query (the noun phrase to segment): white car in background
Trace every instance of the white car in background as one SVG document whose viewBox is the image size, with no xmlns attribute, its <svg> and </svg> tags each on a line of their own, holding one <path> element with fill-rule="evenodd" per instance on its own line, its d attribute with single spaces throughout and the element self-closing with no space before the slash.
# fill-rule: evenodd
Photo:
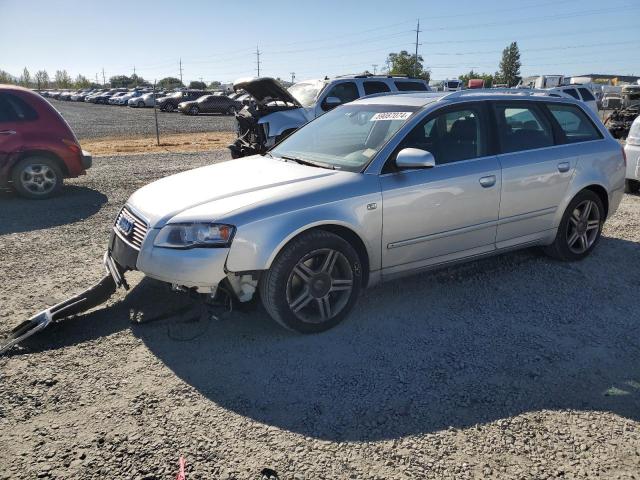
<svg viewBox="0 0 640 480">
<path fill-rule="evenodd" d="M 119 105 L 128 105 L 128 102 L 130 99 L 137 98 L 144 94 L 145 92 L 138 90 L 134 91 L 128 92 L 123 95 L 118 97 L 119 98 L 115 99 L 114 104 Z"/>
<path fill-rule="evenodd" d="M 568 95 L 587 104 L 594 112 L 598 113 L 598 108 L 596 99 L 590 89 L 582 85 L 575 84 L 573 85 L 569 85 L 557 87 L 548 90 L 551 96 L 555 93 Z"/>
<path fill-rule="evenodd" d="M 626 158 L 625 193 L 638 193 L 640 190 L 640 115 L 633 122 L 626 140 L 626 144 L 624 148 Z"/>
<path fill-rule="evenodd" d="M 154 96 L 153 91 L 149 93 L 143 93 L 142 95 L 128 99 L 127 104 L 130 107 L 138 108 L 149 107 L 154 107 Z"/>
</svg>

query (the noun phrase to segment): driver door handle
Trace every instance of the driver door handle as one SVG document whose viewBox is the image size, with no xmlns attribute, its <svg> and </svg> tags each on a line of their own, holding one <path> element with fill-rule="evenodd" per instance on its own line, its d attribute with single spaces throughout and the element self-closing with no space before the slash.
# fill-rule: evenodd
<svg viewBox="0 0 640 480">
<path fill-rule="evenodd" d="M 487 188 L 494 186 L 496 182 L 496 176 L 494 175 L 488 175 L 490 176 L 485 176 L 480 178 L 479 181 L 482 187 Z"/>
<path fill-rule="evenodd" d="M 4 131 L 0 131 L 0 135 L 13 135 L 17 133 L 16 131 L 12 130 L 2 130 Z"/>
</svg>

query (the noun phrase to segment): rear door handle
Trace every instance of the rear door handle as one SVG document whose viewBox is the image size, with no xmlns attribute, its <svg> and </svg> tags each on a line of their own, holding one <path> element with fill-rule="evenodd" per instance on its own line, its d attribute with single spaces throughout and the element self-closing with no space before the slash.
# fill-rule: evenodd
<svg viewBox="0 0 640 480">
<path fill-rule="evenodd" d="M 13 135 L 17 133 L 16 131 L 12 130 L 2 130 L 4 131 L 0 131 L 0 135 Z"/>
<path fill-rule="evenodd" d="M 560 162 L 557 167 L 559 172 L 563 173 L 569 171 L 570 167 L 570 163 L 568 162 Z"/>
<path fill-rule="evenodd" d="M 487 188 L 494 186 L 496 182 L 496 177 L 495 175 L 491 175 L 489 176 L 485 176 L 480 178 L 479 181 L 482 187 Z"/>
</svg>

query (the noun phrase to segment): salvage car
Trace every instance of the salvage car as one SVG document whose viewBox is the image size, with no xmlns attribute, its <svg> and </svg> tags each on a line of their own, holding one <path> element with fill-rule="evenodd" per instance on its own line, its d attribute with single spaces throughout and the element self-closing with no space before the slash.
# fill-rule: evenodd
<svg viewBox="0 0 640 480">
<path fill-rule="evenodd" d="M 322 80 L 309 80 L 297 83 L 285 90 L 277 80 L 267 77 L 239 80 L 234 83 L 234 90 L 245 90 L 252 97 L 250 103 L 236 115 L 238 138 L 229 148 L 233 158 L 262 153 L 309 121 L 340 105 L 367 95 L 401 91 L 430 91 L 429 87 L 424 80 L 398 76 L 388 76 L 367 74 L 336 77 L 332 79 L 326 78 Z"/>
<path fill-rule="evenodd" d="M 82 150 L 75 135 L 62 117 L 51 104 L 32 91 L 16 86 L 0 85 L 0 186 L 11 186 L 22 196 L 34 199 L 44 199 L 55 195 L 62 187 L 64 178 L 76 177 L 85 173 L 92 163 L 91 155 Z"/>
<path fill-rule="evenodd" d="M 618 139 L 622 139 L 626 138 L 634 121 L 640 114 L 640 104 L 636 104 L 625 108 L 620 108 L 612 111 L 609 116 L 605 119 L 604 123 L 614 138 Z"/>
<path fill-rule="evenodd" d="M 178 104 L 182 102 L 195 100 L 205 95 L 209 94 L 211 93 L 203 90 L 183 90 L 181 91 L 175 92 L 165 97 L 157 99 L 157 106 L 161 111 L 172 112 L 178 108 Z"/>
<path fill-rule="evenodd" d="M 381 281 L 520 248 L 541 245 L 549 255 L 568 262 L 586 258 L 597 245 L 605 220 L 614 214 L 624 194 L 625 162 L 621 146 L 611 137 L 595 113 L 574 99 L 483 91 L 460 91 L 447 94 L 421 93 L 381 95 L 357 100 L 331 110 L 290 135 L 269 152 L 187 171 L 155 181 L 132 194 L 115 219 L 104 261 L 112 275 L 111 292 L 129 270 L 137 270 L 150 277 L 208 298 L 228 295 L 240 303 L 259 297 L 270 316 L 283 327 L 303 333 L 321 332 L 339 324 L 355 306 L 360 291 Z"/>
<path fill-rule="evenodd" d="M 205 95 L 193 101 L 182 102 L 178 105 L 178 109 L 181 113 L 191 115 L 197 115 L 201 113 L 218 113 L 228 115 L 233 115 L 245 106 L 241 101 L 234 100 L 222 94 L 214 94 L 212 95 Z"/>
<path fill-rule="evenodd" d="M 144 93 L 137 97 L 132 98 L 128 99 L 127 103 L 129 107 L 139 108 L 148 107 L 154 107 L 154 98 L 160 98 L 161 93 L 159 92 L 155 94 L 152 92 L 149 93 Z"/>
<path fill-rule="evenodd" d="M 638 193 L 640 190 L 640 116 L 634 120 L 626 140 L 625 148 L 624 146 L 627 162 L 625 189 L 625 193 Z"/>
</svg>

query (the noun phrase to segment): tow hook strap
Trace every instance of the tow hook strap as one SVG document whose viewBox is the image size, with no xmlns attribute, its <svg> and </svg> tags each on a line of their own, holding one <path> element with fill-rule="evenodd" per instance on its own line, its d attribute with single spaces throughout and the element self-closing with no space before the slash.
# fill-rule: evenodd
<svg viewBox="0 0 640 480">
<path fill-rule="evenodd" d="M 184 456 L 180 456 L 179 461 L 179 471 L 176 480 L 186 480 L 185 471 L 185 461 L 183 457 Z"/>
</svg>

